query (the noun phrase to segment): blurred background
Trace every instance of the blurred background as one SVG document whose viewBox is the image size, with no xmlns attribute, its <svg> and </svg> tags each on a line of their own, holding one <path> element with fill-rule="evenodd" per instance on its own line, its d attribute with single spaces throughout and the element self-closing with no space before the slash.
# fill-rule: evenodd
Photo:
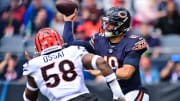
<svg viewBox="0 0 180 101">
<path fill-rule="evenodd" d="M 150 101 L 180 101 L 180 30 L 180 0 L 73 0 L 79 4 L 79 7 L 77 16 L 74 20 L 73 29 L 74 34 L 74 38 L 78 40 L 89 40 L 92 35 L 98 32 L 101 25 L 101 18 L 104 14 L 106 10 L 113 6 L 117 6 L 126 8 L 130 11 L 132 18 L 132 27 L 131 31 L 138 34 L 139 33 L 144 37 L 149 45 L 149 48 L 147 52 L 145 52 L 140 61 L 140 66 L 141 80 L 143 84 L 150 92 Z M 62 36 L 64 27 L 63 15 L 58 12 L 55 7 L 55 2 L 58 0 L 0 0 L 0 101 L 22 101 L 22 95 L 25 87 L 25 83 L 26 79 L 22 75 L 22 66 L 25 62 L 24 51 L 27 50 L 32 58 L 35 54 L 34 45 L 34 37 L 38 30 L 44 27 L 50 27 L 55 29 Z M 103 77 L 99 76 L 95 77 L 91 75 L 86 72 L 84 72 L 85 77 L 87 85 L 91 92 L 95 93 L 98 97 L 100 101 L 111 101 L 111 94 L 110 90 L 105 83 Z M 45 101 L 47 100 L 44 96 L 40 96 L 38 101 Z"/>
</svg>

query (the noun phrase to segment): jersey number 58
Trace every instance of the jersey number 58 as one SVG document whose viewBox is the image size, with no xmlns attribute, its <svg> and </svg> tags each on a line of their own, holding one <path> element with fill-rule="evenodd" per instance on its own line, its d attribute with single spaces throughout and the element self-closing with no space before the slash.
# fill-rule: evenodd
<svg viewBox="0 0 180 101">
<path fill-rule="evenodd" d="M 60 62 L 58 66 L 59 68 L 59 72 L 62 72 L 62 78 L 66 81 L 72 81 L 76 78 L 77 74 L 74 69 L 75 69 L 75 67 L 73 63 L 71 61 L 67 60 L 64 60 Z M 54 74 L 48 75 L 47 73 L 49 69 L 53 69 L 54 68 L 54 64 L 56 63 L 51 63 L 53 64 L 50 64 L 41 68 L 41 70 L 42 76 L 45 82 L 46 82 L 46 86 L 51 88 L 55 87 L 60 83 L 60 79 L 58 74 Z M 51 79 L 52 78 L 55 80 L 53 81 L 55 82 L 51 83 L 47 81 Z M 69 67 L 69 68 L 67 71 L 64 66 L 65 66 L 66 63 Z M 69 73 L 73 74 L 70 76 L 68 76 Z"/>
</svg>

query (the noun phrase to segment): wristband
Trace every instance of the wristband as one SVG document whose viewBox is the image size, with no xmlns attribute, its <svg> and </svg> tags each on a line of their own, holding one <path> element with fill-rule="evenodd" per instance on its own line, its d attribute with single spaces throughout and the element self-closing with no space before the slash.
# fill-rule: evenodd
<svg viewBox="0 0 180 101">
<path fill-rule="evenodd" d="M 24 91 L 23 96 L 24 101 L 30 101 L 26 96 Z"/>
<path fill-rule="evenodd" d="M 30 86 L 28 82 L 27 81 L 26 86 L 27 88 L 32 91 L 37 91 L 38 89 L 39 88 L 34 88 Z"/>
</svg>

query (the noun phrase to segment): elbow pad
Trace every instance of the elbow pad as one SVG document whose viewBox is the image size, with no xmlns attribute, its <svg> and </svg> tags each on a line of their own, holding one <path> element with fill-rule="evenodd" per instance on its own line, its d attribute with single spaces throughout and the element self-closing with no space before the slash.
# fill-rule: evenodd
<svg viewBox="0 0 180 101">
<path fill-rule="evenodd" d="M 38 89 L 39 88 L 34 88 L 30 86 L 28 82 L 26 84 L 26 88 L 27 88 L 32 91 L 37 91 Z"/>
<path fill-rule="evenodd" d="M 94 56 L 93 57 L 91 61 L 91 65 L 93 68 L 93 69 L 97 70 L 98 68 L 96 64 L 97 59 L 101 56 L 96 55 Z"/>
</svg>

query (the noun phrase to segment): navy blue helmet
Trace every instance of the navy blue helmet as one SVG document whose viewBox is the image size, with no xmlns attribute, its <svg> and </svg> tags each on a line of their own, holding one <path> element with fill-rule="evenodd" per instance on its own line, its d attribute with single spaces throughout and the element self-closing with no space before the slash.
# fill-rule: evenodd
<svg viewBox="0 0 180 101">
<path fill-rule="evenodd" d="M 102 28 L 104 31 L 104 37 L 109 37 L 118 36 L 123 34 L 129 30 L 130 28 L 131 21 L 131 17 L 129 11 L 124 8 L 117 7 L 113 7 L 109 9 L 106 13 L 105 17 L 102 18 Z M 107 24 L 113 25 L 115 26 L 112 30 L 108 31 L 106 31 Z"/>
</svg>

